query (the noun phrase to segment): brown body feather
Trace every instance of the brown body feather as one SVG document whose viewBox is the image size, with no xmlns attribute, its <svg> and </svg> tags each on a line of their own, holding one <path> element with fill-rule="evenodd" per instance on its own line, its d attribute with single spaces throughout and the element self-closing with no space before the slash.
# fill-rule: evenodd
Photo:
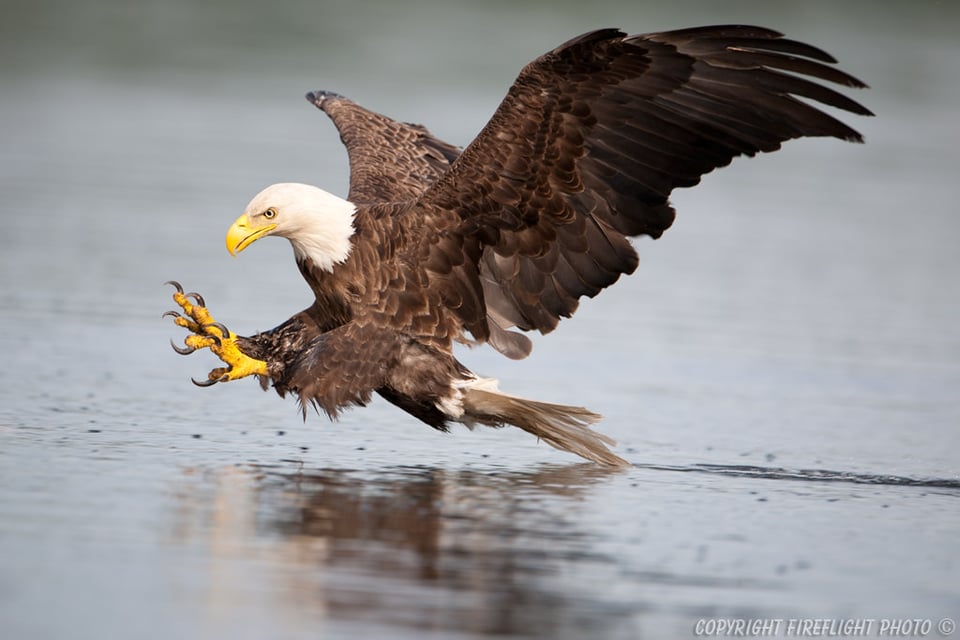
<svg viewBox="0 0 960 640">
<path fill-rule="evenodd" d="M 559 447 L 604 463 L 623 462 L 606 450 L 605 439 L 586 428 L 597 416 L 581 409 L 522 400 L 472 385 L 477 378 L 452 357 L 453 341 L 488 343 L 511 358 L 529 355 L 530 339 L 512 330 L 549 332 L 575 312 L 582 296 L 592 297 L 638 266 L 630 236 L 659 237 L 675 219 L 668 197 L 674 188 L 697 185 L 701 176 L 738 156 L 776 150 L 786 139 L 822 135 L 859 142 L 859 133 L 800 98 L 867 116 L 868 109 L 808 77 L 857 88 L 864 84 L 829 65 L 834 59 L 820 50 L 759 27 L 722 26 L 631 36 L 612 30 L 593 31 L 570 41 L 526 65 L 485 128 L 463 152 L 416 125 L 399 123 L 329 92 L 310 93 L 307 98 L 332 118 L 347 149 L 351 166 L 350 201 L 357 205 L 349 257 L 329 272 L 302 258 L 298 266 L 317 297 L 314 305 L 271 332 L 244 339 L 244 350 L 269 362 L 271 379 L 282 394 L 290 390 L 334 416 L 346 405 L 367 403 L 373 391 L 441 430 L 450 419 L 494 425 L 514 424 Z M 451 398 L 460 403 L 460 416 L 444 407 Z"/>
</svg>

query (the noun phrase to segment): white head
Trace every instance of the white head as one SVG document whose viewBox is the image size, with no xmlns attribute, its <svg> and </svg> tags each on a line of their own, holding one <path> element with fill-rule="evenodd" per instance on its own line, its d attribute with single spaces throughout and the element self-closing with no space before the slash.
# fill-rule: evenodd
<svg viewBox="0 0 960 640">
<path fill-rule="evenodd" d="M 228 251 L 234 255 L 262 237 L 273 235 L 288 238 L 298 259 L 309 258 L 320 268 L 331 272 L 336 264 L 344 262 L 349 255 L 351 247 L 350 239 L 354 233 L 353 221 L 356 209 L 352 203 L 316 187 L 297 183 L 280 183 L 268 187 L 255 196 L 247 206 L 244 212 L 233 224 L 228 231 L 226 241 Z"/>
</svg>

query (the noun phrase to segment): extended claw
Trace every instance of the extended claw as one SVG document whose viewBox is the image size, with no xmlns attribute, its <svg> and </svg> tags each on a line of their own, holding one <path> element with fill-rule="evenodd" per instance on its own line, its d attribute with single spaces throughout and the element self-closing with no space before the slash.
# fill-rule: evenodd
<svg viewBox="0 0 960 640">
<path fill-rule="evenodd" d="M 206 307 L 204 298 L 197 292 L 184 293 L 182 286 L 176 281 L 166 282 L 177 290 L 172 299 L 183 311 L 166 311 L 161 317 L 173 317 L 175 325 L 185 328 L 192 333 L 185 338 L 183 347 L 171 340 L 171 346 L 178 354 L 189 355 L 200 349 L 208 349 L 223 361 L 228 367 L 211 370 L 206 380 L 192 380 L 195 385 L 202 387 L 208 387 L 220 382 L 230 381 L 253 375 L 264 377 L 269 375 L 267 362 L 253 358 L 242 351 L 238 345 L 239 337 L 231 332 L 225 325 L 212 319 Z"/>
<path fill-rule="evenodd" d="M 182 355 L 188 355 L 196 351 L 195 347 L 188 346 L 182 347 L 178 346 L 171 338 L 170 343 L 172 348 L 178 353 Z"/>
<path fill-rule="evenodd" d="M 192 377 L 191 380 L 196 386 L 201 387 L 208 387 L 212 386 L 225 379 L 227 376 L 220 376 L 222 377 L 207 380 L 203 381 L 198 381 Z"/>
<path fill-rule="evenodd" d="M 221 331 L 221 337 L 227 338 L 232 334 L 222 323 L 218 322 L 214 322 L 203 325 L 204 328 L 209 327 L 215 327 Z M 207 332 L 207 335 L 213 338 L 217 337 L 212 335 Z"/>
</svg>

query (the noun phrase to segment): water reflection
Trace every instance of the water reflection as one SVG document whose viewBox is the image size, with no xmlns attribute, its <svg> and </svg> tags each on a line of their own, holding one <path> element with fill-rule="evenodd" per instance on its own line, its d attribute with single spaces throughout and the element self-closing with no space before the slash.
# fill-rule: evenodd
<svg viewBox="0 0 960 640">
<path fill-rule="evenodd" d="M 190 553 L 205 570 L 199 572 L 197 592 L 205 632 L 211 637 L 233 636 L 244 629 L 238 619 L 266 620 L 277 637 L 298 636 L 320 626 L 333 629 L 334 635 L 357 632 L 394 638 L 418 638 L 427 633 L 565 638 L 596 637 L 637 637 L 659 617 L 683 620 L 731 611 L 749 617 L 785 615 L 782 594 L 802 583 L 810 565 L 832 563 L 830 552 L 786 554 L 759 533 L 766 526 L 780 526 L 781 535 L 795 535 L 795 527 L 815 536 L 820 505 L 859 497 L 861 511 L 849 517 L 855 529 L 877 519 L 876 510 L 916 503 L 918 493 L 896 493 L 895 488 L 940 489 L 955 497 L 956 481 L 741 465 L 638 465 L 625 473 L 589 464 L 543 466 L 528 472 L 395 466 L 365 469 L 305 468 L 293 461 L 278 465 L 244 465 L 185 469 L 177 484 L 167 543 Z M 890 488 L 871 500 L 845 490 L 797 491 L 769 484 L 872 485 Z M 596 515 L 598 495 L 613 488 L 631 508 L 629 514 Z M 796 494 L 809 496 L 798 505 L 804 516 L 783 524 L 780 508 L 766 509 L 767 500 L 788 501 Z M 705 490 L 734 506 L 729 514 L 702 510 L 698 498 Z M 748 481 L 710 485 L 684 479 L 703 475 Z M 673 539 L 654 533 L 678 519 Z M 637 494 L 654 508 L 638 509 L 626 496 Z M 759 525 L 733 526 L 742 516 Z M 628 491 L 622 480 L 638 480 Z"/>
<path fill-rule="evenodd" d="M 520 634 L 535 629 L 541 637 L 574 637 L 589 632 L 625 630 L 639 607 L 619 605 L 590 589 L 591 575 L 617 570 L 615 558 L 596 554 L 594 536 L 577 525 L 589 489 L 617 472 L 594 465 L 580 464 L 569 466 L 547 466 L 530 473 L 500 473 L 418 467 L 385 469 L 377 472 L 338 469 L 300 470 L 280 467 L 232 466 L 213 471 L 186 470 L 171 541 L 184 546 L 207 540 L 212 561 L 208 596 L 213 610 L 221 610 L 242 577 L 237 559 L 274 564 L 277 582 L 258 586 L 286 606 L 330 620 L 414 630 L 453 630 L 483 634 Z M 570 584 L 573 572 L 587 583 Z"/>
</svg>

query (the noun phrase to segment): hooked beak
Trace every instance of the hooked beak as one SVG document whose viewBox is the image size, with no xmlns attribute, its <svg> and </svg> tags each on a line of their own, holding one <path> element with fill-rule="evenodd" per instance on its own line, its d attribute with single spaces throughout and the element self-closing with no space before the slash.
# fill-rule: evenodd
<svg viewBox="0 0 960 640">
<path fill-rule="evenodd" d="M 229 253 L 235 256 L 241 251 L 258 239 L 270 234 L 274 230 L 277 225 L 272 223 L 257 227 L 251 226 L 249 218 L 247 214 L 243 214 L 232 224 L 227 233 L 226 238 L 226 247 Z"/>
</svg>

